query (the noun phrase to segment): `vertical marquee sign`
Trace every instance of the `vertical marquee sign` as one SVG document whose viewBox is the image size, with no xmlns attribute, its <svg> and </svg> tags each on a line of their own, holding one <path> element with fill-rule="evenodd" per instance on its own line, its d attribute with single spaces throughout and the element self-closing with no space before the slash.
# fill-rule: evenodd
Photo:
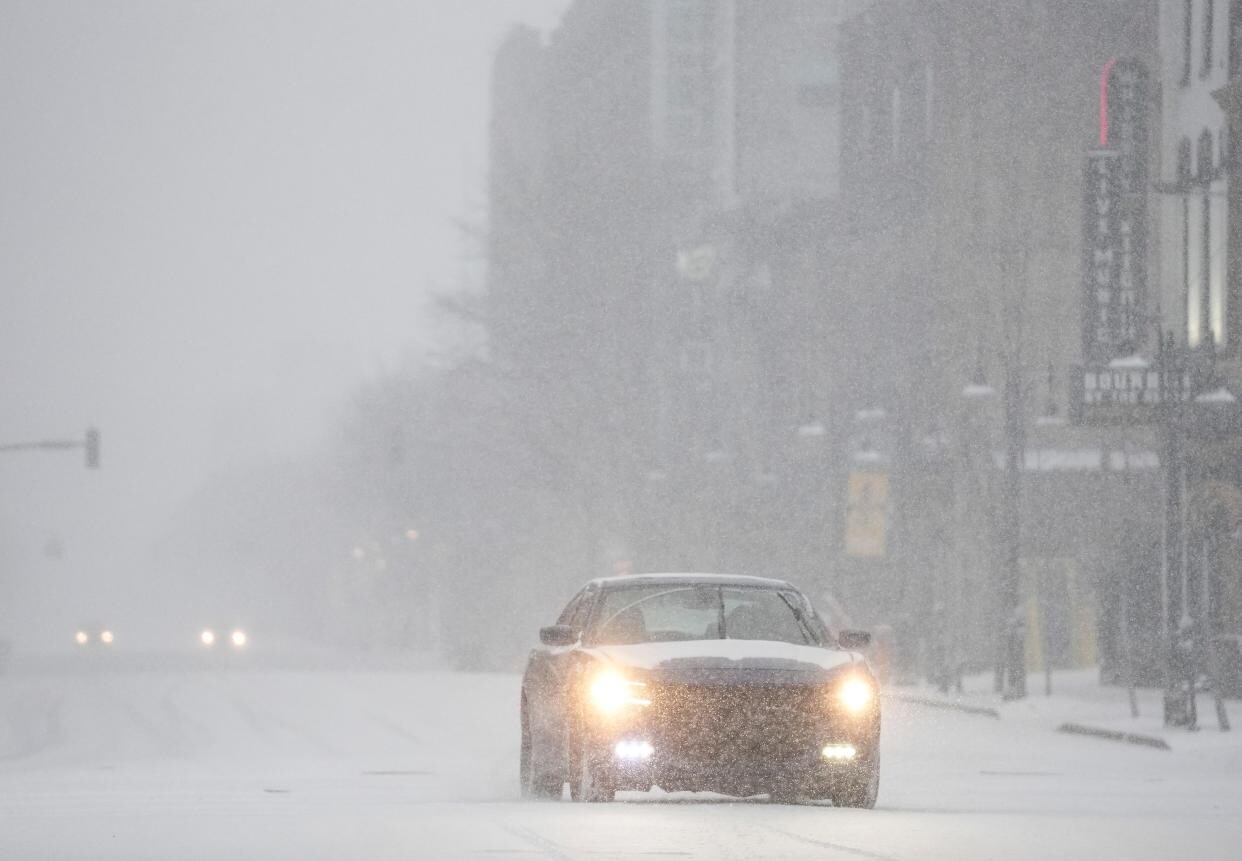
<svg viewBox="0 0 1242 861">
<path fill-rule="evenodd" d="M 1083 355 L 1086 362 L 1105 362 L 1115 355 L 1119 331 L 1117 310 L 1121 266 L 1121 191 L 1119 154 L 1111 150 L 1096 150 L 1088 154 L 1085 179 L 1086 186 L 1083 254 Z"/>
<path fill-rule="evenodd" d="M 1083 365 L 1073 368 L 1071 410 L 1075 421 L 1093 423 L 1129 422 L 1147 420 L 1154 407 L 1175 392 L 1173 380 L 1161 380 L 1162 373 L 1137 356 L 1145 341 L 1148 288 L 1149 101 L 1150 95 L 1149 75 L 1143 64 L 1133 60 L 1110 60 L 1103 68 L 1100 80 L 1100 128 L 1098 148 L 1088 153 L 1084 175 L 1084 222 L 1082 316 Z"/>
<path fill-rule="evenodd" d="M 1100 363 L 1138 350 L 1144 338 L 1147 297 L 1149 102 L 1148 76 L 1145 67 L 1137 61 L 1125 60 L 1107 63 L 1101 78 L 1100 148 L 1088 154 L 1085 176 L 1086 196 L 1083 277 L 1083 356 L 1086 363 Z"/>
</svg>

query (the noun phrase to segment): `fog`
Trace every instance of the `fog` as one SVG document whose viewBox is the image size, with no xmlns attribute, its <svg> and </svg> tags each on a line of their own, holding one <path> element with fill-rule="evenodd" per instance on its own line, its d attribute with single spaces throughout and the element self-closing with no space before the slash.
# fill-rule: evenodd
<svg viewBox="0 0 1242 861">
<path fill-rule="evenodd" d="M 85 473 L 79 456 L 40 452 L 5 455 L 0 465 L 4 571 L 0 619 L 24 641 L 58 645 L 80 618 L 113 617 L 143 638 L 155 619 L 183 611 L 176 591 L 196 576 L 157 563 L 151 548 L 169 530 L 169 515 L 219 473 L 305 458 L 325 445 L 352 387 L 422 362 L 445 348 L 445 319 L 428 306 L 434 293 L 461 289 L 472 248 L 460 225 L 483 221 L 489 54 L 505 27 L 517 21 L 548 26 L 564 3 L 531 1 L 455 4 L 212 3 L 5 3 L 0 13 L 0 282 L 5 304 L 0 320 L 0 438 L 5 442 L 75 437 L 91 424 L 103 431 L 103 469 Z M 53 539 L 65 548 L 59 559 L 43 553 Z"/>
</svg>

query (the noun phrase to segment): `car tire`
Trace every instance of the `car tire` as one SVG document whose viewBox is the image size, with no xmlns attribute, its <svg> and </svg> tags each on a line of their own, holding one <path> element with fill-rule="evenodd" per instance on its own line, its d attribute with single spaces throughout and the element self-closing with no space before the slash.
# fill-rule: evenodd
<svg viewBox="0 0 1242 861">
<path fill-rule="evenodd" d="M 614 800 L 616 790 L 606 765 L 600 762 L 597 754 L 588 747 L 581 743 L 575 746 L 575 755 L 573 759 L 570 784 L 571 799 L 577 802 L 589 803 L 610 802 Z"/>
<path fill-rule="evenodd" d="M 800 788 L 792 784 L 787 784 L 772 788 L 768 793 L 770 803 L 785 805 L 789 805 L 798 804 L 803 797 L 803 794 Z"/>
<path fill-rule="evenodd" d="M 870 759 L 859 764 L 834 782 L 829 796 L 834 806 L 861 809 L 874 809 L 877 800 L 880 776 L 880 756 L 877 750 Z"/>
<path fill-rule="evenodd" d="M 561 798 L 564 782 L 555 776 L 550 777 L 538 771 L 533 760 L 531 736 L 525 711 L 523 710 L 521 725 L 521 740 L 519 770 L 520 789 L 522 798 L 532 800 L 554 800 Z"/>
</svg>

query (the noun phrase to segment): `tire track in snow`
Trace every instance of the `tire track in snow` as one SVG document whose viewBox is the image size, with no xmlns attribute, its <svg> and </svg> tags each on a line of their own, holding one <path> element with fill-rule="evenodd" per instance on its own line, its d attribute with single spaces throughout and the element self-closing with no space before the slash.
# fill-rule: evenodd
<svg viewBox="0 0 1242 861">
<path fill-rule="evenodd" d="M 401 738 L 421 748 L 425 748 L 426 744 L 423 739 L 400 724 L 389 718 L 374 712 L 366 711 L 363 716 Z"/>
<path fill-rule="evenodd" d="M 816 839 L 782 829 L 771 825 L 763 824 L 761 827 L 796 841 L 821 848 L 857 857 L 869 859 L 873 861 L 901 861 L 894 856 L 885 855 L 857 847 Z"/>
<path fill-rule="evenodd" d="M 550 839 L 526 827 L 502 822 L 499 826 L 505 831 L 542 851 L 544 855 L 557 861 L 576 861 L 576 857 L 568 853 L 563 846 Z"/>
<path fill-rule="evenodd" d="M 227 689 L 229 702 L 251 728 L 270 745 L 276 748 L 281 747 L 278 734 L 273 731 L 273 727 L 283 732 L 284 737 L 296 737 L 307 743 L 319 753 L 334 755 L 338 755 L 341 751 L 305 727 L 300 726 L 285 718 L 269 713 L 261 715 L 254 709 L 242 694 L 234 680 L 219 679 Z"/>
</svg>

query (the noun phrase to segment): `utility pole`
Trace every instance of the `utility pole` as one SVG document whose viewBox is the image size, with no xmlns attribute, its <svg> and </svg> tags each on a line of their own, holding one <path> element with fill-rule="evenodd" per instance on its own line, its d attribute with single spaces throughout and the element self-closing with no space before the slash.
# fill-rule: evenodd
<svg viewBox="0 0 1242 861">
<path fill-rule="evenodd" d="M 1003 567 L 1000 588 L 998 645 L 1006 679 L 1004 694 L 1005 699 L 1020 699 L 1026 696 L 1025 639 L 1025 623 L 1021 598 L 1021 572 L 1020 559 L 1021 537 L 1020 509 L 1021 503 L 1021 472 L 1025 455 L 1025 427 L 1023 411 L 1024 391 L 1018 356 L 1010 350 L 1005 356 L 1004 423 L 1006 445 L 1002 521 Z"/>
</svg>

